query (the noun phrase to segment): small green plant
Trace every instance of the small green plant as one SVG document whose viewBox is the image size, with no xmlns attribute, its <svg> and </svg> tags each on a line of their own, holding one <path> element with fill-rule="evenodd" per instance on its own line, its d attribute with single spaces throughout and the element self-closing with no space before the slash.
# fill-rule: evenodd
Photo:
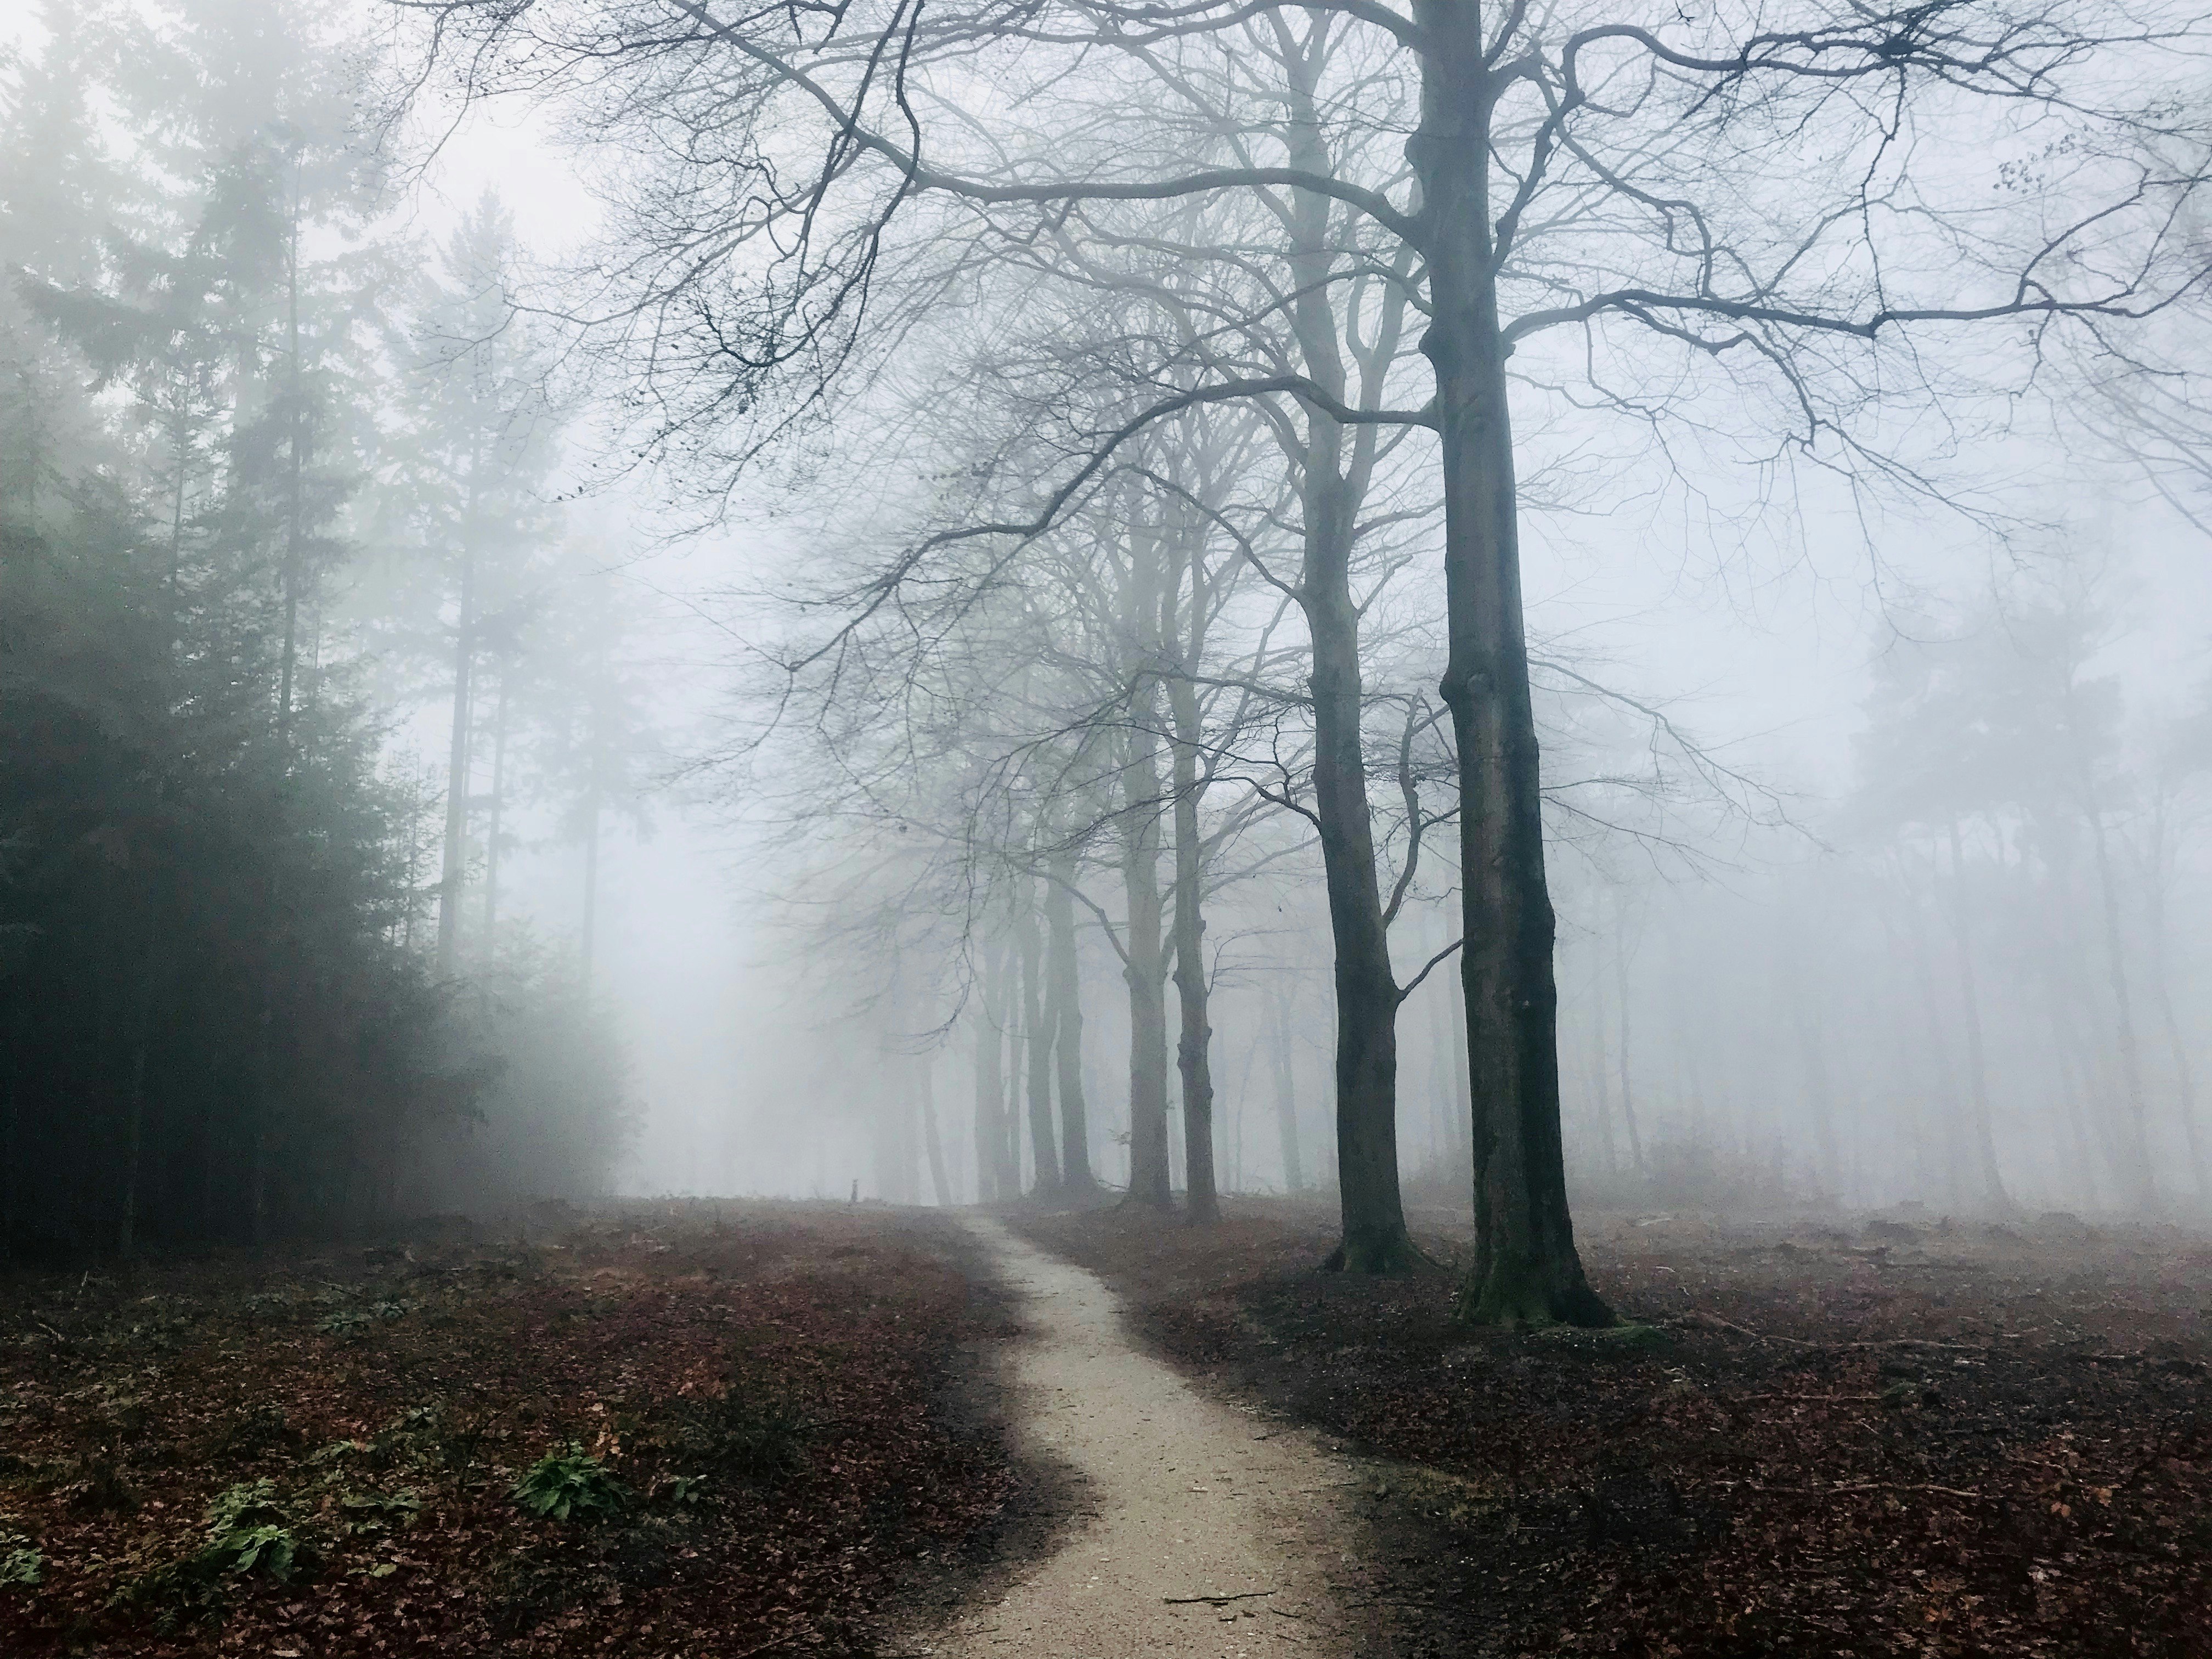
<svg viewBox="0 0 2212 1659">
<path fill-rule="evenodd" d="M 422 1504 L 413 1490 L 403 1490 L 388 1494 L 369 1493 L 347 1493 L 339 1499 L 339 1507 L 345 1514 L 349 1532 L 358 1534 L 400 1529 L 413 1524 L 419 1516 Z"/>
<path fill-rule="evenodd" d="M 45 1559 L 27 1537 L 9 1533 L 0 1533 L 0 1589 L 35 1587 L 43 1582 Z"/>
<path fill-rule="evenodd" d="M 226 1605 L 225 1582 L 236 1577 L 259 1577 L 285 1583 L 315 1565 L 313 1549 L 295 1532 L 270 1480 L 264 1479 L 228 1486 L 207 1508 L 208 1542 L 190 1556 L 159 1564 L 122 1580 L 107 1606 L 150 1614 L 159 1632 L 171 1634 L 189 1617 L 213 1623 L 221 1617 Z"/>
<path fill-rule="evenodd" d="M 612 1518 L 628 1507 L 629 1493 L 606 1468 L 603 1461 L 586 1453 L 580 1443 L 570 1442 L 566 1449 L 550 1452 L 515 1482 L 509 1494 L 519 1506 L 538 1517 L 564 1520 Z"/>
<path fill-rule="evenodd" d="M 211 1503 L 207 1512 L 210 1542 L 194 1559 L 195 1564 L 209 1572 L 265 1576 L 282 1583 L 310 1562 L 312 1553 L 292 1532 L 270 1480 L 264 1479 L 229 1487 Z"/>
<path fill-rule="evenodd" d="M 264 1524 L 226 1531 L 201 1553 L 200 1559 L 216 1571 L 246 1576 L 259 1573 L 279 1583 L 288 1582 L 304 1563 L 305 1550 L 289 1528 L 276 1524 Z"/>
</svg>

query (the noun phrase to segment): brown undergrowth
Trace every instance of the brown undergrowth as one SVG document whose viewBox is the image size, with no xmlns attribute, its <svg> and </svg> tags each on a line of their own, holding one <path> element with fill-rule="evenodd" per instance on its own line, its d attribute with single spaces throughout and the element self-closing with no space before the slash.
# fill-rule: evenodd
<svg viewBox="0 0 2212 1659">
<path fill-rule="evenodd" d="M 970 1295 L 958 1230 L 931 1218 L 819 1206 L 656 1206 L 621 1214 L 568 1216 L 528 1243 L 393 1245 L 272 1260 L 158 1265 L 125 1274 L 15 1275 L 0 1285 L 0 1654 L 241 1654 L 281 1659 L 373 1654 L 708 1656 L 867 1653 L 893 1592 L 989 1548 L 1014 1477 L 994 1427 L 957 1399 L 978 1347 L 1011 1333 L 1002 1310 Z"/>
<path fill-rule="evenodd" d="M 1397 1616 L 1402 1652 L 1442 1655 L 1841 1656 L 2212 1655 L 2212 1248 L 2171 1230 L 2098 1232 L 2065 1217 L 2011 1227 L 1884 1221 L 1727 1227 L 1679 1218 L 1600 1218 L 1583 1228 L 1592 1282 L 1642 1328 L 1620 1333 L 1469 1334 L 1449 1328 L 1441 1280 L 1359 1281 L 1313 1271 L 1333 1242 L 1328 1213 L 1279 1201 L 1242 1200 L 1217 1231 L 1165 1226 L 1111 1212 L 1026 1219 L 1030 1237 L 1103 1273 L 1130 1298 L 1139 1328 L 1170 1358 L 1336 1433 L 1372 1460 L 1346 1517 L 1376 1523 L 1369 1537 Z M 1437 1229 L 1421 1242 L 1440 1256 L 1464 1249 L 1465 1233 Z"/>
</svg>

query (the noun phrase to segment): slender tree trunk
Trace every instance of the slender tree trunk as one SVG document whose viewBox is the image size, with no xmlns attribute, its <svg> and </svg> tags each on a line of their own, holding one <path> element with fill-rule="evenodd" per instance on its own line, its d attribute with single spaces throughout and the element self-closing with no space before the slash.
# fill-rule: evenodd
<svg viewBox="0 0 2212 1659">
<path fill-rule="evenodd" d="M 1601 957 L 1590 976 L 1591 1006 L 1589 1066 L 1605 1168 L 1608 1177 L 1618 1176 L 1620 1165 L 1611 1105 L 1610 1072 L 1605 1027 L 1604 964 Z"/>
<path fill-rule="evenodd" d="M 1045 893 L 1050 1007 L 1047 1018 L 1055 1052 L 1062 1139 L 1061 1173 L 1063 1184 L 1072 1194 L 1095 1192 L 1097 1183 L 1091 1166 L 1083 1076 L 1081 990 L 1073 892 L 1075 871 L 1073 854 L 1055 854 Z"/>
<path fill-rule="evenodd" d="M 1334 950 L 1336 1137 L 1342 1236 L 1330 1266 L 1355 1273 L 1399 1273 L 1419 1262 L 1405 1224 L 1400 1183 L 1397 1124 L 1399 992 L 1393 969 L 1376 870 L 1362 736 L 1364 685 L 1358 652 L 1358 615 L 1349 589 L 1349 525 L 1316 533 L 1314 519 L 1345 509 L 1340 496 L 1310 486 L 1307 574 L 1301 597 L 1311 640 L 1315 749 L 1313 775 L 1317 824 Z"/>
<path fill-rule="evenodd" d="M 191 447 L 191 404 L 188 380 L 179 385 L 173 440 L 175 450 L 177 475 L 173 498 L 167 577 L 167 639 L 171 650 L 174 649 L 179 617 L 182 549 L 189 480 Z"/>
<path fill-rule="evenodd" d="M 995 1203 L 1004 1195 L 1000 1184 L 1004 1139 L 1000 1121 L 1005 1097 L 1001 1067 L 1003 1041 L 995 1000 L 997 975 L 994 965 L 998 946 L 987 941 L 979 967 L 981 982 L 975 1033 L 975 1133 L 979 1203 Z"/>
<path fill-rule="evenodd" d="M 2092 787 L 2086 764 L 2082 766 L 2085 814 L 2090 821 L 2093 856 L 2099 883 L 2108 987 L 2114 1007 L 2115 1028 L 2126 1112 L 2124 1133 L 2138 1206 L 2149 1212 L 2159 1205 L 2155 1171 L 2149 1148 L 2147 1108 L 2130 979 L 2126 969 L 2120 900 L 2100 805 Z"/>
<path fill-rule="evenodd" d="M 126 1086 L 121 1212 L 116 1242 L 118 1258 L 127 1262 L 134 1257 L 140 1200 L 146 1078 L 156 993 L 151 950 L 143 973 L 133 1032 L 130 1077 Z"/>
<path fill-rule="evenodd" d="M 951 1207 L 954 1202 L 938 1118 L 934 1093 L 934 1056 L 925 1054 L 919 1064 L 920 1103 L 927 1155 L 930 1170 L 934 1202 L 938 1207 Z"/>
<path fill-rule="evenodd" d="M 1210 995 L 1203 951 L 1202 882 L 1204 871 L 1199 817 L 1200 784 L 1198 745 L 1200 717 L 1194 688 L 1187 677 L 1171 678 L 1168 690 L 1175 735 L 1172 744 L 1175 835 L 1174 975 L 1180 1005 L 1177 1063 L 1182 1085 L 1188 1220 L 1194 1225 L 1218 1221 L 1219 1211 L 1214 1156 L 1214 1091 L 1211 1071 Z M 1198 583 L 1193 580 L 1191 605 L 1199 605 Z"/>
<path fill-rule="evenodd" d="M 2062 1110 L 2070 1142 L 2074 1173 L 2079 1191 L 2086 1196 L 2087 1206 L 2093 1213 L 2103 1207 L 2099 1172 L 2100 1155 L 2090 1137 L 2085 1105 L 2084 1068 L 2077 1062 L 2078 1036 L 2071 1019 L 2071 992 L 2053 980 L 2053 1015 L 2050 1030 Z M 2102 1161 L 2110 1162 L 2108 1148 Z"/>
<path fill-rule="evenodd" d="M 1448 659 L 1440 692 L 1451 712 L 1460 776 L 1465 981 L 1474 1099 L 1474 1259 L 1459 1297 L 1458 1316 L 1472 1323 L 1611 1323 L 1614 1316 L 1588 1285 L 1575 1244 L 1566 1194 L 1559 1106 L 1553 914 L 1547 887 L 1537 741 L 1522 620 L 1513 447 L 1491 236 L 1489 125 L 1493 99 L 1504 85 L 1484 60 L 1483 7 L 1463 0 L 1414 0 L 1422 79 L 1420 125 L 1406 148 L 1419 185 L 1431 313 L 1421 345 L 1433 368 L 1443 487 Z"/>
<path fill-rule="evenodd" d="M 1629 1144 L 1632 1169 L 1639 1178 L 1645 1174 L 1645 1159 L 1635 1109 L 1631 1053 L 1631 1000 L 1625 908 L 1616 890 L 1613 898 L 1614 922 L 1614 967 L 1617 1012 L 1615 1060 L 1622 1120 Z"/>
<path fill-rule="evenodd" d="M 2200 1204 L 2212 1203 L 2212 1180 L 2200 1126 L 2192 1062 L 2177 1016 L 2172 992 L 2164 881 L 2155 880 L 2153 888 L 2150 920 L 2152 985 L 2162 1030 L 2173 1064 L 2180 1119 L 2191 1164 L 2196 1190 Z"/>
<path fill-rule="evenodd" d="M 1334 951 L 1336 1141 L 1342 1236 L 1328 1264 L 1339 1271 L 1404 1273 L 1421 1262 L 1406 1229 L 1400 1184 L 1397 1116 L 1399 999 L 1377 873 L 1363 737 L 1364 690 L 1360 653 L 1360 615 L 1349 580 L 1357 516 L 1372 464 L 1371 429 L 1355 443 L 1347 465 L 1346 428 L 1317 410 L 1310 410 L 1298 468 L 1304 526 L 1302 577 L 1297 596 L 1311 645 L 1315 731 L 1314 805 Z M 1335 255 L 1327 201 L 1302 191 L 1294 195 L 1292 324 L 1310 374 L 1341 399 L 1352 390 L 1329 293 Z M 1325 169 L 1328 159 L 1313 104 L 1315 64 L 1303 54 L 1290 54 L 1296 101 L 1287 134 L 1294 164 Z M 1377 357 L 1396 353 L 1398 312 L 1379 321 Z"/>
<path fill-rule="evenodd" d="M 1162 898 L 1158 875 L 1161 832 L 1158 684 L 1155 673 L 1140 670 L 1135 680 L 1123 771 L 1122 869 L 1127 910 L 1125 978 L 1128 986 L 1131 1033 L 1130 1113 L 1130 1181 L 1126 1201 L 1164 1209 L 1172 1205 L 1167 1121 L 1167 1054 Z M 1157 620 L 1158 547 L 1154 534 L 1141 527 L 1132 538 L 1131 633 L 1148 655 L 1158 648 L 1152 632 Z"/>
<path fill-rule="evenodd" d="M 1291 1009 L 1292 993 L 1287 988 L 1272 1001 L 1273 1030 L 1270 1053 L 1276 1088 L 1277 1114 L 1280 1154 L 1286 1191 L 1296 1194 L 1305 1190 L 1306 1178 L 1304 1170 L 1296 1097 Z"/>
<path fill-rule="evenodd" d="M 465 872 L 471 713 L 471 681 L 474 651 L 474 609 L 475 556 L 472 539 L 462 552 L 458 623 L 454 649 L 454 683 L 449 740 L 447 798 L 441 875 L 436 965 L 441 978 L 450 978 L 458 969 Z M 596 875 L 596 833 L 587 843 L 587 893 Z M 586 926 L 586 978 L 589 975 L 590 906 L 587 899 Z"/>
<path fill-rule="evenodd" d="M 584 840 L 584 870 L 580 956 L 580 978 L 582 988 L 587 994 L 592 982 L 595 954 L 600 842 L 601 796 L 595 782 L 587 800 Z"/>
<path fill-rule="evenodd" d="M 1834 1197 L 1841 1199 L 1841 1160 L 1835 1135 L 1835 1113 L 1826 1058 L 1803 987 L 1802 971 L 1794 954 L 1785 947 L 1780 972 L 1790 1000 L 1794 1029 L 1820 1160 L 1822 1179 Z"/>
<path fill-rule="evenodd" d="M 1985 1200 L 2001 1211 L 2013 1207 L 1998 1169 L 1987 1085 L 1986 1065 L 1977 982 L 1972 959 L 1970 902 L 1966 884 L 1960 823 L 1955 814 L 1949 819 L 1948 832 L 1954 935 L 1959 960 L 1960 988 L 1966 1049 L 1972 1134 Z"/>
<path fill-rule="evenodd" d="M 1018 925 L 1023 1022 L 1026 1054 L 1027 1104 L 1034 1175 L 1033 1190 L 1041 1194 L 1052 1194 L 1060 1184 L 1051 1093 L 1053 1032 L 1046 1019 L 1043 981 L 1043 945 L 1033 881 L 1024 879 L 1019 885 L 1017 900 L 1021 910 Z"/>
<path fill-rule="evenodd" d="M 302 549 L 304 386 L 300 325 L 298 158 L 295 154 L 295 198 L 291 209 L 287 257 L 289 319 L 288 467 L 289 477 L 285 549 L 281 575 L 283 611 L 278 710 L 278 747 L 288 768 L 290 763 Z"/>
<path fill-rule="evenodd" d="M 1960 1165 L 1956 1127 L 1960 1111 L 1960 1090 L 1940 1008 L 1927 928 L 1922 908 L 1901 865 L 1895 871 L 1904 901 L 1910 961 L 1918 994 L 1916 1003 L 1923 1016 L 1928 1054 L 1934 1065 L 1936 1088 L 1944 1108 L 1938 1125 L 1945 1190 L 1955 1200 L 1963 1197 L 1966 1189 Z"/>
<path fill-rule="evenodd" d="M 510 671 L 502 664 L 494 718 L 492 774 L 485 854 L 483 959 L 487 970 L 494 965 L 496 958 L 500 870 L 508 719 Z"/>
<path fill-rule="evenodd" d="M 1157 879 L 1158 824 L 1154 817 L 1127 831 L 1123 874 L 1128 911 L 1127 980 L 1131 1026 L 1129 1201 L 1164 1208 L 1171 1202 L 1167 1140 L 1167 1046 L 1161 938 L 1161 900 Z"/>
</svg>

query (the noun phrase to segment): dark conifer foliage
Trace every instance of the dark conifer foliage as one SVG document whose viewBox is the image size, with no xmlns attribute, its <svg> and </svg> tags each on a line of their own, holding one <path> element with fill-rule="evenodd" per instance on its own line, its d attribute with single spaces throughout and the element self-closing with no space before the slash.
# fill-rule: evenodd
<svg viewBox="0 0 2212 1659">
<path fill-rule="evenodd" d="M 437 804 L 387 764 L 391 721 L 345 629 L 343 588 L 366 485 L 383 463 L 366 392 L 410 397 L 389 350 L 402 249 L 378 234 L 382 166 L 357 117 L 367 71 L 359 53 L 265 0 L 207 0 L 153 33 L 50 11 L 47 41 L 0 85 L 0 1249 L 67 1257 L 127 1255 L 149 1244 L 256 1243 L 279 1233 L 359 1229 L 411 1211 L 599 1188 L 623 1145 L 622 1061 L 572 967 L 526 951 L 466 978 L 435 959 L 418 918 L 428 886 L 412 854 Z"/>
</svg>

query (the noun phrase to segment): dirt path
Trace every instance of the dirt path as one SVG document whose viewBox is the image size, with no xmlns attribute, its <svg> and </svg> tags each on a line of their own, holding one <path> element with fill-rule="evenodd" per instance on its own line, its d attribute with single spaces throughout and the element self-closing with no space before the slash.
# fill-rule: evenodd
<svg viewBox="0 0 2212 1659">
<path fill-rule="evenodd" d="M 1021 1316 L 1030 1332 L 1014 1360 L 1018 1435 L 1028 1452 L 1065 1463 L 1089 1501 L 1064 1544 L 993 1604 L 967 1612 L 927 1645 L 941 1659 L 1150 1659 L 1155 1655 L 1240 1659 L 1302 1651 L 1325 1659 L 1352 1651 L 1353 1639 L 1325 1589 L 1344 1559 L 1343 1526 L 1330 1515 L 1334 1491 L 1356 1478 L 1349 1465 L 1316 1449 L 1310 1437 L 1206 1398 L 1164 1364 L 1138 1351 L 1123 1328 L 1115 1298 L 1093 1273 L 1047 1255 L 986 1218 L 969 1223 L 1022 1301 Z"/>
</svg>

